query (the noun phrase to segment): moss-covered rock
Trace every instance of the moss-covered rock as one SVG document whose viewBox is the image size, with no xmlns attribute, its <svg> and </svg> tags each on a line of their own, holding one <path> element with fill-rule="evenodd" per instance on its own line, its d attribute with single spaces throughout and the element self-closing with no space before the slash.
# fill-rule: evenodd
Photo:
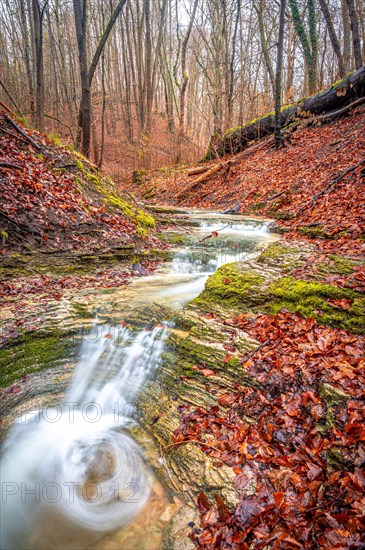
<svg viewBox="0 0 365 550">
<path fill-rule="evenodd" d="M 193 301 L 193 304 L 200 306 L 207 305 L 211 303 L 224 303 L 225 308 L 231 306 L 235 307 L 248 305 L 255 299 L 255 295 L 259 290 L 264 279 L 262 275 L 249 270 L 242 270 L 239 263 L 231 263 L 220 267 L 213 275 L 208 278 L 203 293 Z"/>
<path fill-rule="evenodd" d="M 18 338 L 15 345 L 5 347 L 0 350 L 0 364 L 1 384 L 3 388 L 8 386 L 25 374 L 29 374 L 54 366 L 64 359 L 69 358 L 79 345 L 79 340 L 70 338 L 70 334 L 67 334 L 57 331 L 51 334 L 37 332 L 23 335 Z"/>
<path fill-rule="evenodd" d="M 261 254 L 256 262 L 241 262 L 222 266 L 207 280 L 204 291 L 192 302 L 190 307 L 199 308 L 207 312 L 212 311 L 220 314 L 224 317 L 239 312 L 246 311 L 276 313 L 283 308 L 293 313 L 298 312 L 308 318 L 313 316 L 322 324 L 349 330 L 354 333 L 363 333 L 365 324 L 365 304 L 363 295 L 350 289 L 341 288 L 337 286 L 316 281 L 307 281 L 285 274 L 305 263 L 305 256 L 301 259 L 301 252 L 294 247 L 288 247 L 281 243 L 273 243 Z M 351 301 L 350 307 L 345 310 L 335 303 L 343 299 Z"/>
<path fill-rule="evenodd" d="M 326 284 L 318 282 L 311 282 L 290 277 L 283 277 L 272 283 L 268 289 L 268 302 L 264 308 L 271 313 L 276 313 L 282 309 L 286 309 L 294 313 L 299 312 L 306 317 L 314 316 L 321 324 L 347 329 L 355 333 L 363 332 L 365 324 L 365 306 L 364 299 L 360 294 L 349 289 L 340 288 L 334 285 Z M 352 303 L 348 310 L 344 310 L 329 303 L 333 300 L 341 300 L 344 299 L 351 299 Z"/>
</svg>

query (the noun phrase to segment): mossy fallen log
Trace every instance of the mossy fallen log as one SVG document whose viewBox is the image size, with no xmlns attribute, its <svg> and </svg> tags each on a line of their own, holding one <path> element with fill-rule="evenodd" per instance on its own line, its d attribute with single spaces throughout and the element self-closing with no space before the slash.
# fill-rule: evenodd
<svg viewBox="0 0 365 550">
<path fill-rule="evenodd" d="M 365 96 L 365 66 L 348 75 L 328 88 L 311 97 L 303 99 L 294 105 L 284 106 L 281 111 L 281 127 L 283 128 L 292 123 L 300 112 L 309 113 L 313 115 L 318 115 L 341 109 L 356 100 Z M 258 140 L 274 132 L 275 117 L 273 112 L 251 121 L 244 125 L 239 127 L 229 129 L 223 136 L 212 136 L 207 152 L 203 160 L 208 160 L 213 158 L 222 157 L 228 154 L 235 154 L 241 152 L 253 141 Z"/>
</svg>

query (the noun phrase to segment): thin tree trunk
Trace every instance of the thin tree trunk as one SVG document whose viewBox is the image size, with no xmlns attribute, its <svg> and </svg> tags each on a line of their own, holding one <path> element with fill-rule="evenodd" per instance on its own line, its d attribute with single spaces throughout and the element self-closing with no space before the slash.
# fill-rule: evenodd
<svg viewBox="0 0 365 550">
<path fill-rule="evenodd" d="M 339 42 L 333 23 L 332 19 L 326 0 L 319 0 L 319 3 L 326 22 L 332 46 L 335 53 L 338 61 L 339 71 L 340 77 L 342 78 L 346 75 L 346 70 L 343 59 Z"/>
<path fill-rule="evenodd" d="M 343 56 L 346 74 L 350 71 L 351 65 L 351 31 L 350 22 L 347 4 L 347 0 L 341 0 L 341 9 L 343 29 Z"/>
<path fill-rule="evenodd" d="M 263 20 L 263 16 L 264 0 L 260 0 L 258 7 L 255 2 L 254 6 L 257 12 L 258 18 L 260 39 L 261 45 L 266 67 L 269 77 L 273 92 L 275 89 L 275 79 L 274 72 L 271 61 L 269 53 L 268 46 L 266 38 Z"/>
<path fill-rule="evenodd" d="M 28 83 L 29 97 L 29 109 L 32 117 L 34 113 L 34 89 L 33 78 L 30 59 L 30 51 L 29 36 L 28 32 L 26 15 L 25 10 L 25 4 L 23 0 L 19 1 L 20 9 L 22 30 L 22 34 L 24 45 L 24 58 L 26 69 Z"/>
<path fill-rule="evenodd" d="M 34 28 L 35 51 L 36 61 L 36 109 L 35 124 L 38 130 L 43 131 L 44 129 L 44 81 L 43 58 L 43 19 L 44 11 L 48 3 L 48 0 L 46 0 L 42 8 L 41 7 L 38 0 L 32 0 Z"/>
<path fill-rule="evenodd" d="M 356 69 L 360 69 L 362 66 L 361 42 L 360 37 L 359 24 L 354 0 L 346 0 L 347 2 L 349 16 L 351 28 L 353 44 L 353 50 L 355 62 Z"/>
<path fill-rule="evenodd" d="M 282 69 L 283 60 L 284 38 L 285 14 L 285 10 L 286 0 L 280 0 L 279 28 L 278 42 L 277 55 L 276 73 L 275 84 L 275 145 L 277 150 L 282 146 L 281 127 L 280 115 L 281 103 L 281 91 Z"/>
<path fill-rule="evenodd" d="M 182 43 L 181 56 L 181 66 L 182 80 L 180 94 L 179 126 L 179 137 L 177 157 L 176 161 L 179 162 L 181 159 L 181 149 L 182 143 L 184 136 L 185 130 L 184 126 L 185 118 L 185 98 L 186 90 L 189 78 L 187 73 L 186 66 L 186 60 L 187 48 L 193 25 L 196 13 L 199 0 L 194 0 L 194 4 L 187 31 Z"/>
<path fill-rule="evenodd" d="M 86 0 L 73 0 L 74 14 L 78 49 L 80 74 L 82 90 L 81 105 L 79 121 L 79 130 L 81 127 L 82 137 L 82 143 L 81 147 L 82 153 L 86 156 L 88 156 L 90 151 L 91 129 L 91 101 L 89 79 L 87 57 L 86 30 L 86 22 L 87 18 L 86 9 Z"/>
</svg>

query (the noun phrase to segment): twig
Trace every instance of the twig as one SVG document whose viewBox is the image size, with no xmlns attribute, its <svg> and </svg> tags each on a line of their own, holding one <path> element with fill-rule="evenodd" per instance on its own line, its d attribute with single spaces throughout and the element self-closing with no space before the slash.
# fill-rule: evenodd
<svg viewBox="0 0 365 550">
<path fill-rule="evenodd" d="M 1 128 L 1 132 L 11 136 L 16 139 L 26 144 L 27 144 L 27 141 L 21 137 L 9 131 L 4 129 L 5 128 Z"/>
<path fill-rule="evenodd" d="M 249 354 L 246 358 L 242 358 L 241 363 L 242 364 L 244 364 L 250 359 L 263 347 L 267 344 L 268 344 L 270 340 L 266 340 L 266 341 L 262 343 Z"/>
<path fill-rule="evenodd" d="M 138 207 L 140 207 L 140 204 L 138 202 L 133 196 L 127 189 L 123 189 L 123 193 L 124 191 L 131 199 L 136 205 Z"/>
<path fill-rule="evenodd" d="M 287 191 L 280 191 L 282 192 L 275 193 L 275 194 L 271 196 L 264 200 L 267 202 L 274 200 L 274 199 L 279 197 L 285 193 Z"/>
<path fill-rule="evenodd" d="M 12 111 L 9 107 L 0 100 L 0 106 L 7 112 L 12 116 L 15 118 L 18 118 L 18 115 Z"/>
<path fill-rule="evenodd" d="M 20 115 L 21 117 L 22 115 L 22 113 L 20 108 L 15 100 L 10 93 L 2 79 L 0 77 L 0 85 L 3 89 L 6 94 L 9 98 L 10 100 L 13 104 Z"/>
<path fill-rule="evenodd" d="M 19 170 L 23 169 L 22 168 L 22 167 L 16 164 L 14 164 L 10 162 L 0 162 L 0 168 L 11 168 Z"/>
<path fill-rule="evenodd" d="M 229 224 L 227 224 L 227 225 L 218 230 L 217 230 L 213 232 L 209 235 L 205 237 L 199 241 L 197 242 L 201 243 L 208 239 L 213 237 L 214 233 L 216 233 L 223 230 L 228 227 L 229 227 Z"/>
<path fill-rule="evenodd" d="M 25 140 L 38 150 L 40 150 L 41 146 L 36 142 L 22 130 L 18 124 L 13 121 L 9 115 L 5 114 L 4 118 L 16 131 L 22 135 Z"/>
<path fill-rule="evenodd" d="M 365 159 L 357 164 L 349 168 L 343 172 L 335 178 L 326 186 L 319 192 L 308 202 L 301 207 L 295 214 L 294 217 L 298 217 L 298 215 L 310 205 L 313 205 L 316 200 L 333 186 L 340 182 L 345 176 L 354 171 L 359 167 L 365 164 Z"/>
</svg>

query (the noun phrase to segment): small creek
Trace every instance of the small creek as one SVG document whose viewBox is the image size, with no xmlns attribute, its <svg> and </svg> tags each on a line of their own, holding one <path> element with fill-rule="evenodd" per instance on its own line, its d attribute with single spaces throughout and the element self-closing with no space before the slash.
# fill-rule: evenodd
<svg viewBox="0 0 365 550">
<path fill-rule="evenodd" d="M 60 391 L 57 406 L 49 407 L 46 399 L 41 408 L 30 401 L 22 407 L 23 414 L 16 419 L 3 445 L 1 472 L 2 486 L 1 549 L 79 549 L 83 548 L 116 549 L 160 549 L 163 528 L 180 505 L 178 499 L 166 493 L 160 482 L 155 479 L 145 459 L 143 451 L 130 434 L 136 428 L 134 401 L 144 384 L 159 367 L 164 342 L 173 326 L 173 318 L 177 311 L 201 292 L 208 277 L 221 265 L 255 256 L 260 244 L 271 239 L 266 223 L 237 216 L 231 217 L 212 212 L 195 212 L 190 217 L 192 224 L 183 246 L 175 248 L 172 261 L 164 263 L 154 275 L 140 278 L 123 290 L 113 290 L 99 305 L 93 328 L 84 337 L 76 364 L 57 372 L 64 380 L 65 391 Z M 114 301 L 113 311 L 118 313 L 119 323 L 112 316 L 110 324 L 105 322 L 103 308 L 108 301 Z M 49 370 L 33 376 L 40 388 L 50 382 Z M 214 237 L 201 241 L 214 232 Z"/>
</svg>

